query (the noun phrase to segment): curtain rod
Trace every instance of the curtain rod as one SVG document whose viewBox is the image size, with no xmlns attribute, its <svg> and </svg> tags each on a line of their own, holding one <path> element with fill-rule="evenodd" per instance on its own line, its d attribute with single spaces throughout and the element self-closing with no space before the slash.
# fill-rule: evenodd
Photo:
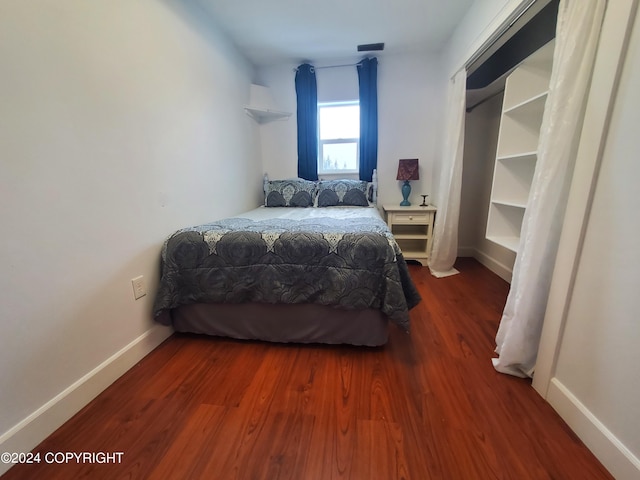
<svg viewBox="0 0 640 480">
<path fill-rule="evenodd" d="M 357 63 L 347 64 L 330 65 L 317 67 L 312 65 L 313 69 L 317 70 L 320 69 L 339 68 L 344 67 L 348 67 L 359 66 L 360 62 Z M 298 67 L 292 69 L 295 73 L 298 69 Z"/>
<path fill-rule="evenodd" d="M 352 67 L 359 67 L 362 62 L 366 60 L 377 59 L 377 57 L 365 57 L 357 63 L 347 63 L 340 65 L 324 65 L 321 67 L 316 67 L 315 65 L 311 65 L 311 67 L 315 70 L 321 70 L 324 68 L 331 68 Z M 297 73 L 299 67 L 297 67 L 292 70 Z"/>
<path fill-rule="evenodd" d="M 331 68 L 350 67 L 356 66 L 359 64 L 357 63 L 353 64 L 348 64 L 332 65 L 316 67 L 313 68 L 317 69 L 326 69 Z"/>
</svg>

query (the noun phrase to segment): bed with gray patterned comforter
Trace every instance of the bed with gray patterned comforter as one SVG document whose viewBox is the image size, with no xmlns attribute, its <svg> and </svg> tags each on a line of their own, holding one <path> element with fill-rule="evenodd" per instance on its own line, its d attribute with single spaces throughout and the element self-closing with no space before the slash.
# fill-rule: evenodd
<svg viewBox="0 0 640 480">
<path fill-rule="evenodd" d="M 409 330 L 409 312 L 420 300 L 401 252 L 387 226 L 375 208 L 348 208 L 331 208 L 279 209 L 261 208 L 241 216 L 179 230 L 165 241 L 162 252 L 161 279 L 153 310 L 155 319 L 167 324 L 169 316 L 162 313 L 183 305 L 202 303 L 316 304 L 352 309 L 376 309 L 381 311 L 393 322 L 405 330 Z"/>
</svg>

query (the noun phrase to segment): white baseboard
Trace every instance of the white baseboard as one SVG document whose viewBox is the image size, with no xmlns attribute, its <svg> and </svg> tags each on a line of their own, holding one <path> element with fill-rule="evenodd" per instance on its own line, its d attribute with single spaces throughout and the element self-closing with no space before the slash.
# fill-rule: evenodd
<svg viewBox="0 0 640 480">
<path fill-rule="evenodd" d="M 630 480 L 640 478 L 640 460 L 596 417 L 556 378 L 553 378 L 550 383 L 548 394 L 546 399 L 584 443 L 617 480 Z"/>
<path fill-rule="evenodd" d="M 468 256 L 472 256 L 487 268 L 507 282 L 511 284 L 512 276 L 512 269 L 501 263 L 484 253 L 474 248 L 472 255 L 466 255 Z"/>
<path fill-rule="evenodd" d="M 0 452 L 29 452 L 86 405 L 128 370 L 171 335 L 172 329 L 158 324 L 154 326 L 78 380 L 9 430 L 0 436 Z M 13 465 L 0 462 L 0 476 Z"/>
<path fill-rule="evenodd" d="M 459 246 L 457 250 L 457 257 L 473 257 L 493 272 L 509 283 L 511 283 L 512 275 L 512 270 L 505 265 L 499 262 L 485 253 L 480 251 L 476 248 L 471 246 Z"/>
</svg>

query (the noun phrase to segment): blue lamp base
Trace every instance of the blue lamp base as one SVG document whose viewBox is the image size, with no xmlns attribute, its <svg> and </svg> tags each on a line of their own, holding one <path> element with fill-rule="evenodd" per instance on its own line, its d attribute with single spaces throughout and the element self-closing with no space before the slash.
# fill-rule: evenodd
<svg viewBox="0 0 640 480">
<path fill-rule="evenodd" d="M 411 204 L 408 199 L 409 196 L 411 192 L 411 188 L 410 184 L 408 180 L 405 180 L 404 183 L 401 188 L 402 193 L 403 197 L 403 201 L 400 204 L 400 206 L 410 206 Z"/>
</svg>

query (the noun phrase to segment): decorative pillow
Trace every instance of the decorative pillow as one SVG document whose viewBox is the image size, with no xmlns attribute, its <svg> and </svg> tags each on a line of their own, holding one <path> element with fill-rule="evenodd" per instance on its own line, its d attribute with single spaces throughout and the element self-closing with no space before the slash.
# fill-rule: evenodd
<svg viewBox="0 0 640 480">
<path fill-rule="evenodd" d="M 318 207 L 339 206 L 370 206 L 367 198 L 368 190 L 368 186 L 366 181 L 344 179 L 340 180 L 320 181 L 318 184 Z"/>
<path fill-rule="evenodd" d="M 308 207 L 313 206 L 313 201 L 316 189 L 316 182 L 300 179 L 293 180 L 277 180 L 265 182 L 265 206 L 270 207 Z"/>
</svg>

